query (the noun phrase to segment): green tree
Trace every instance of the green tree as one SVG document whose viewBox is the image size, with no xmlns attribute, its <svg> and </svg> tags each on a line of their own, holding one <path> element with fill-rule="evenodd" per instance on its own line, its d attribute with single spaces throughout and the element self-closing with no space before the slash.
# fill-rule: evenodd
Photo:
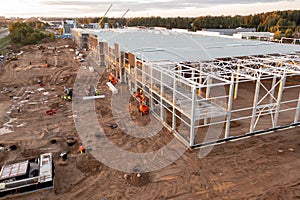
<svg viewBox="0 0 300 200">
<path fill-rule="evenodd" d="M 14 23 L 10 24 L 9 31 L 10 29 L 10 37 L 13 44 L 18 46 L 31 44 L 35 44 L 40 42 L 47 38 L 51 38 L 51 34 L 50 33 L 48 34 L 44 33 L 39 30 L 32 27 L 32 26 L 36 27 L 36 24 L 34 23 L 30 23 L 30 25 L 25 23 L 21 23 L 17 22 L 19 23 Z"/>
<path fill-rule="evenodd" d="M 284 36 L 285 34 L 285 37 L 291 38 L 289 37 L 292 37 L 293 33 L 292 29 L 288 28 L 285 32 Z"/>
<path fill-rule="evenodd" d="M 274 34 L 274 38 L 276 39 L 280 39 L 281 37 L 281 31 L 277 30 Z"/>
</svg>

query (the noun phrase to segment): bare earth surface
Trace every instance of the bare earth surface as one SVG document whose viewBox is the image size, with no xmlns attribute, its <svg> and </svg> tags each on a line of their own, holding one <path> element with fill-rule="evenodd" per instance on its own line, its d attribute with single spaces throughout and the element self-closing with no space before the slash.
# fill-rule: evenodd
<svg viewBox="0 0 300 200">
<path fill-rule="evenodd" d="M 75 53 L 68 49 L 75 47 L 71 41 L 61 40 L 55 43 L 48 43 L 43 46 L 57 47 L 69 44 L 68 48 L 62 48 L 56 53 L 33 46 L 23 48 L 24 53 L 15 61 L 4 62 L 0 66 L 0 142 L 7 150 L 12 144 L 17 146 L 16 151 L 0 151 L 0 167 L 7 161 L 36 156 L 45 152 L 52 152 L 55 159 L 55 185 L 54 190 L 40 191 L 34 193 L 3 197 L 6 199 L 83 199 L 177 199 L 300 199 L 300 128 L 289 129 L 238 141 L 230 142 L 217 146 L 203 159 L 198 158 L 199 150 L 187 150 L 183 156 L 167 167 L 157 171 L 141 174 L 140 178 L 133 174 L 125 174 L 128 178 L 124 179 L 125 173 L 110 168 L 95 159 L 90 153 L 80 154 L 78 148 L 81 140 L 77 134 L 74 122 L 71 102 L 64 102 L 59 95 L 63 95 L 63 87 L 73 87 L 78 69 L 86 64 L 73 59 Z M 115 123 L 112 113 L 111 106 L 112 94 L 105 85 L 108 79 L 108 73 L 104 73 L 99 79 L 98 88 L 101 94 L 105 94 L 106 98 L 96 100 L 95 104 L 100 124 L 111 141 L 115 144 L 129 151 L 140 152 L 146 152 L 158 149 L 165 145 L 173 139 L 173 135 L 164 128 L 155 136 L 145 139 L 136 138 L 127 135 L 120 128 L 112 129 L 107 125 Z M 140 126 L 146 126 L 149 122 L 150 116 L 141 116 L 137 111 L 137 103 L 132 99 L 130 104 L 123 105 L 129 107 L 131 118 Z M 7 124 L 11 133 L 1 134 L 2 127 L 11 119 L 11 123 Z M 58 155 L 63 151 L 68 151 L 68 159 L 63 162 Z M 56 107 L 57 113 L 51 116 L 45 115 L 45 111 Z M 68 136 L 73 136 L 77 142 L 73 145 L 67 145 Z M 37 83 L 40 79 L 44 86 Z M 49 67 L 44 67 L 46 60 Z M 16 111 L 19 106 L 22 112 Z M 121 112 L 119 117 L 124 117 Z M 55 139 L 56 143 L 50 142 Z"/>
</svg>

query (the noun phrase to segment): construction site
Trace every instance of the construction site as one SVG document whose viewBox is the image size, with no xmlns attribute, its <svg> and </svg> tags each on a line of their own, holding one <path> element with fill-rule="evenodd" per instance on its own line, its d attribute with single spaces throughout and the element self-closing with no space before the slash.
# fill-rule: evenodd
<svg viewBox="0 0 300 200">
<path fill-rule="evenodd" d="M 47 190 L 41 190 L 38 186 L 32 191 L 26 190 L 21 194 L 17 190 L 2 198 L 9 199 L 206 199 L 295 199 L 300 197 L 300 174 L 298 168 L 300 164 L 299 120 L 300 110 L 300 55 L 299 46 L 221 37 L 207 36 L 182 30 L 148 29 L 141 28 L 97 30 L 79 29 L 71 29 L 72 39 L 59 39 L 55 42 L 23 47 L 14 59 L 0 63 L 1 92 L 0 97 L 0 146 L 0 163 L 4 171 L 12 161 L 33 162 L 42 155 L 50 153 L 53 160 L 53 182 Z M 153 171 L 142 171 L 136 170 L 120 171 L 105 165 L 96 155 L 97 149 L 93 145 L 101 142 L 104 134 L 113 144 L 127 151 L 142 153 L 158 150 L 175 140 L 187 150 L 177 159 L 164 168 Z M 95 125 L 90 122 L 86 112 L 74 109 L 80 101 L 85 109 L 94 106 L 98 124 L 104 129 L 95 133 L 89 130 Z M 142 131 L 149 123 L 158 124 L 162 126 L 155 135 L 148 137 L 133 137 L 129 133 Z M 131 120 L 136 125 L 121 128 L 120 119 Z M 81 134 L 77 124 L 83 118 L 86 126 Z M 206 148 L 211 148 L 207 155 L 200 158 L 199 151 Z M 8 183 L 0 181 L 0 195 Z M 121 108 L 114 112 L 113 105 L 117 100 Z M 127 93 L 131 96 L 127 99 L 121 97 Z M 162 150 L 158 156 L 168 156 Z M 122 109 L 129 110 L 129 114 L 125 113 Z"/>
<path fill-rule="evenodd" d="M 73 30 L 75 41 L 79 46 L 88 46 L 92 56 L 100 67 L 106 68 L 106 71 L 111 73 L 122 83 L 128 84 L 128 89 L 132 95 L 142 90 L 144 100 L 149 107 L 152 114 L 184 143 L 191 148 L 241 138 L 282 128 L 293 127 L 299 124 L 299 109 L 300 87 L 299 81 L 300 70 L 298 45 L 280 45 L 261 42 L 244 41 L 225 38 L 204 37 L 200 35 L 188 33 L 181 33 L 177 31 L 157 30 L 133 30 L 114 30 L 103 31 L 98 34 L 94 33 L 88 34 Z M 209 134 L 216 131 L 221 132 L 215 138 Z M 283 91 L 292 95 L 283 95 Z"/>
</svg>

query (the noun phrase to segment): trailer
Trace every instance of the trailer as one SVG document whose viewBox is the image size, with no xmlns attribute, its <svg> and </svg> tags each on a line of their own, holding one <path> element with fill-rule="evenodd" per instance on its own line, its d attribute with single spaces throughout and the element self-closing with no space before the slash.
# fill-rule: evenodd
<svg viewBox="0 0 300 200">
<path fill-rule="evenodd" d="M 36 158 L 32 158 L 20 161 L 6 163 L 2 166 L 0 174 L 0 198 L 9 195 L 14 195 L 22 193 L 32 192 L 40 190 L 53 189 L 54 187 L 54 167 L 53 158 L 51 153 L 45 153 Z"/>
</svg>

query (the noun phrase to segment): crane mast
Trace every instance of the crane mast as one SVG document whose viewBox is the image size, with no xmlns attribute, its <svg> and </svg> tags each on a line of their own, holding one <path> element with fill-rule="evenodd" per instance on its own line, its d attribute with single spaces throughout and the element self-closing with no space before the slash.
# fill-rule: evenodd
<svg viewBox="0 0 300 200">
<path fill-rule="evenodd" d="M 128 10 L 123 14 L 121 18 L 125 18 L 124 17 L 128 12 L 130 9 L 126 9 Z"/>
<path fill-rule="evenodd" d="M 103 16 L 100 20 L 99 23 L 100 28 L 101 26 L 101 25 L 105 17 L 113 5 L 114 4 L 110 4 L 109 8 L 108 8 Z"/>
</svg>

